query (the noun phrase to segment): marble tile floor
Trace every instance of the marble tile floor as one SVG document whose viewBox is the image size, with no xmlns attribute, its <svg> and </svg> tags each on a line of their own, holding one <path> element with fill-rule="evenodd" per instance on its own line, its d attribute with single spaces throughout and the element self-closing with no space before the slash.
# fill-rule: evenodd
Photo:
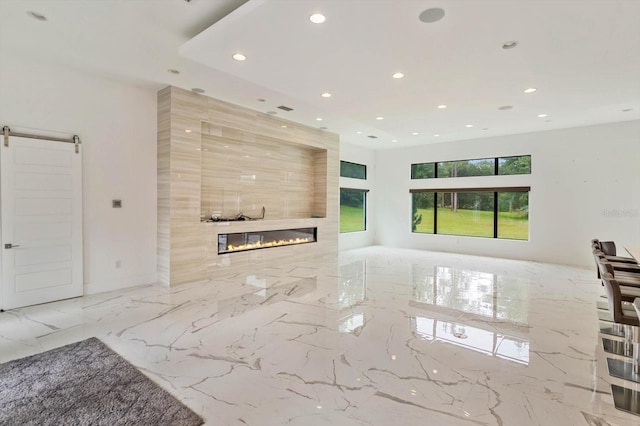
<svg viewBox="0 0 640 426">
<path fill-rule="evenodd" d="M 41 305 L 0 313 L 0 363 L 90 337 L 95 335 L 204 418 L 207 425 L 559 425 L 640 425 L 640 418 L 613 408 L 610 383 L 640 390 L 640 386 L 608 377 L 595 304 L 603 292 L 593 270 L 539 263 L 380 247 L 368 247 L 248 272 L 220 280 L 168 289 L 158 286 L 146 286 Z"/>
</svg>

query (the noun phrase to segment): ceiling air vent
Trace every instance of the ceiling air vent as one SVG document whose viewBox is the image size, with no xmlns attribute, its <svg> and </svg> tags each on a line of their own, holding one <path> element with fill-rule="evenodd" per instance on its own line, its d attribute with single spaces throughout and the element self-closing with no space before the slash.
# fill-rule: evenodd
<svg viewBox="0 0 640 426">
<path fill-rule="evenodd" d="M 374 139 L 378 138 L 378 137 L 374 135 L 370 135 L 367 137 Z"/>
<path fill-rule="evenodd" d="M 288 112 L 293 110 L 294 109 L 283 105 L 276 107 L 280 109 Z"/>
</svg>

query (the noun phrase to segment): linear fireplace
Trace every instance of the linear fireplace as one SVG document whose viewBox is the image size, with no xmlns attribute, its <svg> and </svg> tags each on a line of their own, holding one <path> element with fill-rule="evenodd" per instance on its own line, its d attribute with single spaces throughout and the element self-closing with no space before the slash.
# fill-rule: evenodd
<svg viewBox="0 0 640 426">
<path fill-rule="evenodd" d="M 222 254 L 268 248 L 317 242 L 317 227 L 311 228 L 301 228 L 281 230 L 257 231 L 237 233 L 218 234 L 218 254 Z"/>
</svg>

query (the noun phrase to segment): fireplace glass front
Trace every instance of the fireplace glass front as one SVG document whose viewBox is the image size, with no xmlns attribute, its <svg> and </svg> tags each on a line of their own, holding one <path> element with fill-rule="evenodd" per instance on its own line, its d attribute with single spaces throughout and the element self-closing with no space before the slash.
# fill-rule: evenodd
<svg viewBox="0 0 640 426">
<path fill-rule="evenodd" d="M 317 227 L 311 228 L 301 228 L 281 230 L 257 231 L 238 233 L 218 234 L 218 254 L 223 254 L 244 251 L 291 245 L 310 243 L 317 241 Z"/>
</svg>

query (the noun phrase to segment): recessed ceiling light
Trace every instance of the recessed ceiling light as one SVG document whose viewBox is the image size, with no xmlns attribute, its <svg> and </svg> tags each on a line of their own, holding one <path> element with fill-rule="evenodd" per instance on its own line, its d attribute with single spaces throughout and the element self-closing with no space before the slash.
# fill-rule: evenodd
<svg viewBox="0 0 640 426">
<path fill-rule="evenodd" d="M 180 71 L 175 69 L 168 69 L 168 72 L 172 74 L 180 74 Z"/>
<path fill-rule="evenodd" d="M 524 90 L 524 93 L 532 93 L 537 91 L 537 89 L 535 88 L 528 88 Z"/>
<path fill-rule="evenodd" d="M 412 135 L 416 136 L 420 134 L 419 132 L 412 132 Z"/>
<path fill-rule="evenodd" d="M 622 112 L 629 112 L 634 110 L 631 108 L 626 108 L 628 109 L 623 109 Z"/>
<path fill-rule="evenodd" d="M 355 132 L 358 134 L 362 134 L 364 132 L 360 131 Z"/>
<path fill-rule="evenodd" d="M 440 20 L 444 17 L 445 13 L 444 9 L 438 8 L 429 8 L 420 13 L 419 20 L 424 23 L 432 23 L 436 22 Z"/>
<path fill-rule="evenodd" d="M 400 72 L 397 72 L 392 75 L 392 77 L 395 79 L 400 79 L 404 77 L 404 74 Z"/>
<path fill-rule="evenodd" d="M 439 104 L 437 108 L 439 109 L 443 109 L 447 108 L 447 105 L 441 104 L 440 106 Z"/>
<path fill-rule="evenodd" d="M 244 61 L 247 59 L 245 55 L 241 53 L 236 53 L 232 55 L 232 58 L 237 61 Z"/>
<path fill-rule="evenodd" d="M 542 118 L 547 117 L 547 114 L 541 113 L 543 114 L 538 114 L 537 116 L 538 118 Z"/>
<path fill-rule="evenodd" d="M 47 17 L 39 13 L 32 11 L 26 11 L 27 15 L 39 21 L 47 21 Z"/>
<path fill-rule="evenodd" d="M 187 129 L 185 129 L 185 133 L 191 133 L 192 131 L 193 130 Z"/>
<path fill-rule="evenodd" d="M 504 111 L 509 110 L 513 108 L 513 106 L 509 105 L 505 105 L 498 107 L 499 110 Z"/>
<path fill-rule="evenodd" d="M 323 126 L 318 128 L 321 130 L 328 130 L 328 127 Z"/>
<path fill-rule="evenodd" d="M 316 121 L 320 121 L 324 120 L 320 117 L 316 118 Z"/>
<path fill-rule="evenodd" d="M 201 94 L 205 93 L 205 90 L 200 88 L 192 88 L 191 91 L 195 93 Z"/>
<path fill-rule="evenodd" d="M 376 120 L 384 120 L 384 117 L 380 116 L 376 117 Z"/>
<path fill-rule="evenodd" d="M 433 137 L 438 137 L 441 135 L 438 134 L 434 134 Z"/>
<path fill-rule="evenodd" d="M 516 41 L 510 41 L 503 43 L 502 48 L 502 49 L 506 50 L 514 48 L 518 45 L 518 42 Z"/>
<path fill-rule="evenodd" d="M 332 96 L 331 93 L 325 92 L 320 95 L 323 96 L 321 97 L 328 98 Z"/>
<path fill-rule="evenodd" d="M 272 115 L 276 115 L 279 114 L 275 111 L 267 111 L 267 114 Z"/>
<path fill-rule="evenodd" d="M 313 23 L 318 24 L 324 23 L 326 19 L 326 18 L 323 14 L 317 13 L 315 13 L 309 16 L 309 20 Z"/>
<path fill-rule="evenodd" d="M 471 128 L 474 126 L 472 124 L 468 124 L 464 126 L 467 128 Z"/>
<path fill-rule="evenodd" d="M 484 131 L 488 130 L 488 128 L 482 128 L 483 132 Z"/>
<path fill-rule="evenodd" d="M 287 128 L 287 126 L 285 125 L 281 125 L 281 128 Z"/>
<path fill-rule="evenodd" d="M 396 143 L 397 141 L 398 140 L 395 139 L 391 140 L 391 142 Z"/>
<path fill-rule="evenodd" d="M 266 100 L 262 98 L 258 98 L 257 101 L 260 102 L 266 102 Z"/>
</svg>

